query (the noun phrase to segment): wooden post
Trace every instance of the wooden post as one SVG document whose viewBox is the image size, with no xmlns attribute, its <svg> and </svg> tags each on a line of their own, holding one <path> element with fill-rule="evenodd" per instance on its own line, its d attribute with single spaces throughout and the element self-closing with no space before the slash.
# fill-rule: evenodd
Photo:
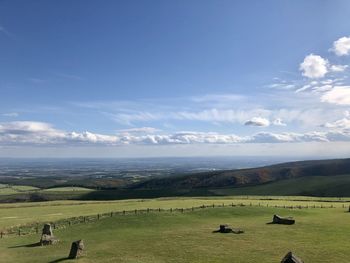
<svg viewBox="0 0 350 263">
<path fill-rule="evenodd" d="M 123 210 L 123 215 L 125 215 L 125 210 Z"/>
<path fill-rule="evenodd" d="M 214 209 L 215 205 L 215 204 L 213 204 L 212 206 Z"/>
<path fill-rule="evenodd" d="M 97 214 L 97 218 L 99 221 L 100 217 L 100 214 Z"/>
<path fill-rule="evenodd" d="M 161 208 L 159 208 L 158 211 L 159 213 L 161 210 Z"/>
<path fill-rule="evenodd" d="M 192 211 L 194 211 L 194 207 L 192 207 Z"/>
<path fill-rule="evenodd" d="M 171 207 L 170 210 L 171 214 L 173 211 L 173 209 Z"/>
<path fill-rule="evenodd" d="M 68 224 L 69 222 L 69 226 L 71 226 L 71 221 L 69 219 Z"/>
<path fill-rule="evenodd" d="M 181 210 L 182 214 L 184 211 L 184 209 L 182 207 Z"/>
<path fill-rule="evenodd" d="M 150 209 L 148 207 L 147 209 L 147 213 L 149 213 Z"/>
<path fill-rule="evenodd" d="M 137 209 L 135 209 L 134 213 L 137 214 Z"/>
<path fill-rule="evenodd" d="M 18 232 L 18 236 L 21 236 L 21 229 L 19 227 Z"/>
<path fill-rule="evenodd" d="M 3 238 L 3 232 L 1 230 L 0 237 Z"/>
<path fill-rule="evenodd" d="M 113 212 L 112 213 L 111 211 L 110 216 L 113 217 Z"/>
</svg>

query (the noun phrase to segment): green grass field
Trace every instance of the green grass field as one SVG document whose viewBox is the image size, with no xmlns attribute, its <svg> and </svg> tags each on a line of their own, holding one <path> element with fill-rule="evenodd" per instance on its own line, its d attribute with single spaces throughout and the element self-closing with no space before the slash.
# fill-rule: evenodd
<svg viewBox="0 0 350 263">
<path fill-rule="evenodd" d="M 268 203 L 271 207 L 275 205 L 282 206 L 314 205 L 321 206 L 332 206 L 340 208 L 344 205 L 348 206 L 349 198 L 335 198 L 298 197 L 298 196 L 291 197 L 255 196 L 232 196 L 230 197 L 219 197 L 177 198 L 138 199 L 114 201 L 63 201 L 41 202 L 14 203 L 8 204 L 0 204 L 0 231 L 12 226 L 23 225 L 38 222 L 49 222 L 72 217 L 94 215 L 101 213 L 105 213 L 118 211 L 151 208 L 156 209 L 160 208 L 164 209 L 177 208 L 189 208 L 204 205 L 210 205 L 214 204 L 219 205 L 241 204 L 258 206 L 258 204 L 265 207 Z"/>
<path fill-rule="evenodd" d="M 8 195 L 21 193 L 26 192 L 32 192 L 38 190 L 39 188 L 31 186 L 18 185 L 14 185 L 0 184 L 0 195 Z"/>
<path fill-rule="evenodd" d="M 94 191 L 93 189 L 81 187 L 53 187 L 55 188 L 50 188 L 42 190 L 44 192 L 69 192 L 74 191 L 72 192 L 77 191 Z"/>
<path fill-rule="evenodd" d="M 10 237 L 0 240 L 0 262 L 58 262 L 65 261 L 71 242 L 78 239 L 84 239 L 87 253 L 79 262 L 231 262 L 239 263 L 256 262 L 268 263 L 277 262 L 291 249 L 306 262 L 334 262 L 343 263 L 348 262 L 348 234 L 350 230 L 350 213 L 345 213 L 343 208 L 282 209 L 282 208 L 245 206 L 241 207 L 208 208 L 183 213 L 155 212 L 136 215 L 119 215 L 90 223 L 75 225 L 54 232 L 61 242 L 57 245 L 46 247 L 30 247 L 41 238 L 36 234 L 20 237 Z M 244 229 L 245 233 L 241 235 L 212 233 L 222 222 Z M 296 224 L 291 226 L 267 224 L 275 213 L 287 216 L 293 216 L 296 220 Z"/>
</svg>

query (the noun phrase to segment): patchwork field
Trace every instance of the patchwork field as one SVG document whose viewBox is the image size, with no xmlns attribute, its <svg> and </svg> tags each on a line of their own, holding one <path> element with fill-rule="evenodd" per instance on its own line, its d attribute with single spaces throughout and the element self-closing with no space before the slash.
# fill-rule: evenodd
<svg viewBox="0 0 350 263">
<path fill-rule="evenodd" d="M 70 201 L 56 202 L 15 204 L 4 204 L 0 206 L 0 225 L 3 229 L 18 224 L 54 221 L 59 219 L 82 215 L 91 215 L 104 212 L 152 208 L 176 208 L 225 203 L 226 207 L 221 207 L 187 210 L 183 213 L 166 210 L 160 212 L 119 214 L 90 222 L 68 226 L 55 230 L 55 234 L 60 240 L 59 244 L 46 247 L 30 246 L 40 240 L 40 234 L 30 234 L 19 237 L 9 236 L 0 240 L 0 262 L 58 262 L 65 261 L 72 241 L 83 238 L 86 246 L 86 255 L 78 262 L 267 262 L 280 262 L 281 258 L 291 249 L 306 262 L 348 262 L 348 234 L 350 230 L 350 215 L 347 211 L 347 200 L 317 198 L 283 197 L 232 197 L 230 198 L 185 198 L 113 201 L 115 202 L 74 202 Z M 265 224 L 271 221 L 273 214 L 279 214 L 283 216 L 293 216 L 296 220 L 296 224 L 290 226 Z M 212 233 L 223 222 L 242 229 L 246 232 L 241 235 Z M 277 208 L 273 206 L 307 206 L 310 208 Z M 247 205 L 231 207 L 232 203 Z M 313 208 L 313 205 L 326 208 Z"/>
</svg>

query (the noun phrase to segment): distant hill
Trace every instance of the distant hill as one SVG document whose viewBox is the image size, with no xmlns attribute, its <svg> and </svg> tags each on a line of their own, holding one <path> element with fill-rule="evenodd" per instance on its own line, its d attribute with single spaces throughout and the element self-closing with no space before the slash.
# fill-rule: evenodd
<svg viewBox="0 0 350 263">
<path fill-rule="evenodd" d="M 289 194 L 298 195 L 329 195 L 336 196 L 340 189 L 344 196 L 350 196 L 350 159 L 333 159 L 331 160 L 318 160 L 293 162 L 248 169 L 230 170 L 189 174 L 162 178 L 153 178 L 133 185 L 131 189 L 146 189 L 150 190 L 163 189 L 212 189 L 210 192 L 220 195 L 235 194 L 257 194 L 284 195 Z"/>
</svg>

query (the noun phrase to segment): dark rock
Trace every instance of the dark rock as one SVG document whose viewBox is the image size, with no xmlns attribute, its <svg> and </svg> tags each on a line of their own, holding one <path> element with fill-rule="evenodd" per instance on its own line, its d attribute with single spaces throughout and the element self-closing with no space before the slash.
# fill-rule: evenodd
<svg viewBox="0 0 350 263">
<path fill-rule="evenodd" d="M 84 249 L 85 249 L 84 245 L 83 240 L 73 241 L 72 243 L 70 251 L 68 258 L 71 259 L 75 259 L 81 257 L 83 254 Z"/>
<path fill-rule="evenodd" d="M 47 235 L 43 234 L 45 235 L 42 235 L 40 241 L 40 245 L 44 246 L 48 245 L 52 245 L 58 242 L 58 238 L 57 240 L 54 236 Z"/>
<path fill-rule="evenodd" d="M 50 224 L 45 224 L 42 230 L 42 235 L 46 235 L 53 236 L 53 233 L 52 228 Z"/>
<path fill-rule="evenodd" d="M 295 220 L 293 218 L 289 217 L 281 217 L 277 215 L 275 215 L 274 214 L 272 223 L 277 224 L 283 224 L 290 225 L 295 224 Z"/>
<path fill-rule="evenodd" d="M 232 228 L 225 224 L 219 226 L 219 230 L 212 231 L 215 233 L 232 233 L 239 234 L 244 233 L 244 231 L 240 229 L 236 229 Z"/>
<path fill-rule="evenodd" d="M 303 263 L 303 261 L 294 254 L 292 252 L 288 252 L 282 260 L 281 263 Z"/>
<path fill-rule="evenodd" d="M 42 235 L 39 243 L 43 246 L 44 245 L 52 245 L 58 242 L 58 239 L 55 238 L 53 234 L 52 228 L 50 224 L 45 224 L 42 231 Z"/>
</svg>

